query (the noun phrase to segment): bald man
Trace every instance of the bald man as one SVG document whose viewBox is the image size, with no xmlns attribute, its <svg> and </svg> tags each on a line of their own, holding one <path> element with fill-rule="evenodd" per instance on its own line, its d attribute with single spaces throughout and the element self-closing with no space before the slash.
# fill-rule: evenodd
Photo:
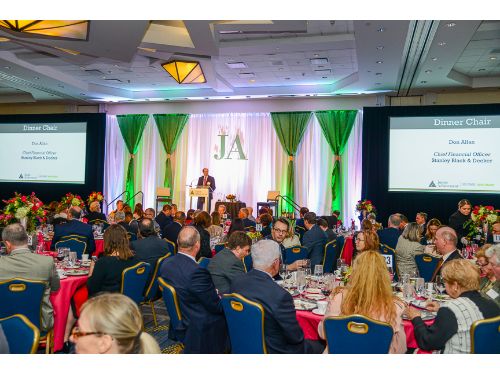
<svg viewBox="0 0 500 375">
<path fill-rule="evenodd" d="M 437 251 L 443 256 L 439 263 L 432 277 L 432 281 L 435 281 L 436 277 L 441 274 L 441 269 L 445 263 L 455 259 L 462 259 L 462 258 L 457 248 L 458 237 L 456 231 L 450 227 L 446 226 L 442 226 L 437 230 L 435 238 L 435 244 Z"/>
</svg>

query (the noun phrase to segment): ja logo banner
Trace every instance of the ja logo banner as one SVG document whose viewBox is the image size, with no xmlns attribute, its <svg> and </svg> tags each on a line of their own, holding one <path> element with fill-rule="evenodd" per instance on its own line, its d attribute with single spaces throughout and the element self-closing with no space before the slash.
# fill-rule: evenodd
<svg viewBox="0 0 500 375">
<path fill-rule="evenodd" d="M 237 154 L 237 159 L 242 160 L 247 160 L 247 158 L 243 151 L 239 135 L 236 135 L 226 156 L 226 138 L 229 136 L 226 134 L 219 134 L 220 140 L 220 155 L 214 154 L 214 158 L 217 160 L 226 159 L 233 159 L 232 154 Z"/>
</svg>

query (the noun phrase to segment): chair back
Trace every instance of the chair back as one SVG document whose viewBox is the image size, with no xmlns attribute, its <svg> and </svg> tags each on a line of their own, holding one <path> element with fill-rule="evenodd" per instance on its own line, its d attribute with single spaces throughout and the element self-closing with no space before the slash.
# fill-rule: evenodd
<svg viewBox="0 0 500 375">
<path fill-rule="evenodd" d="M 132 232 L 127 232 L 127 236 L 130 242 L 138 240 L 137 239 L 137 234 L 136 234 Z"/>
<path fill-rule="evenodd" d="M 384 244 L 380 244 L 379 253 L 380 251 L 381 255 L 385 258 L 387 266 L 391 266 L 393 270 L 394 276 L 393 280 L 398 282 L 398 271 L 396 263 L 395 250 L 388 246 Z"/>
<path fill-rule="evenodd" d="M 496 318 L 485 319 L 477 321 L 472 324 L 470 333 L 471 339 L 471 354 L 500 354 L 500 316 L 494 317 Z"/>
<path fill-rule="evenodd" d="M 390 324 L 374 320 L 361 315 L 352 315 L 348 316 L 329 317 L 324 320 L 324 332 L 330 354 L 388 354 L 394 331 Z"/>
<path fill-rule="evenodd" d="M 127 268 L 122 271 L 122 277 L 120 293 L 124 294 L 130 298 L 138 304 L 144 300 L 144 294 L 147 281 L 149 276 L 150 270 L 150 265 L 144 262 L 140 262 L 135 265 Z"/>
<path fill-rule="evenodd" d="M 333 269 L 336 264 L 336 258 L 338 258 L 337 251 L 336 240 L 332 240 L 325 245 L 323 261 L 322 263 L 323 265 L 323 272 L 326 273 L 331 273 L 334 271 Z"/>
<path fill-rule="evenodd" d="M 200 258 L 198 261 L 198 263 L 202 268 L 207 269 L 208 265 L 209 265 L 210 261 L 211 258 L 201 257 Z"/>
<path fill-rule="evenodd" d="M 170 251 L 172 257 L 173 256 L 177 253 L 177 248 L 175 243 L 167 239 L 163 239 L 167 242 L 169 253 Z"/>
<path fill-rule="evenodd" d="M 41 307 L 44 294 L 47 283 L 42 281 L 29 280 L 18 278 L 12 279 L 0 282 L 0 318 L 4 318 L 12 315 L 21 314 L 25 316 L 35 327 L 40 328 L 42 311 Z"/>
<path fill-rule="evenodd" d="M 178 327 L 182 321 L 182 314 L 180 308 L 176 291 L 174 287 L 166 282 L 162 277 L 158 277 L 158 282 L 160 289 L 162 292 L 163 298 L 168 314 L 170 318 L 170 328 L 174 333 L 177 326 Z M 175 337 L 175 334 L 171 335 Z"/>
<path fill-rule="evenodd" d="M 300 241 L 302 241 L 303 236 L 306 231 L 307 230 L 303 227 L 299 226 L 295 226 L 295 232 L 299 237 Z"/>
<path fill-rule="evenodd" d="M 8 342 L 10 354 L 35 354 L 38 347 L 40 336 L 40 331 L 35 325 L 30 322 L 30 320 L 23 315 L 19 314 L 14 315 L 0 319 L 0 325 L 2 328 Z"/>
<path fill-rule="evenodd" d="M 151 275 L 151 280 L 148 287 L 147 288 L 145 294 L 145 301 L 151 301 L 155 299 L 157 295 L 159 290 L 158 281 L 158 272 L 161 266 L 162 262 L 166 259 L 172 255 L 168 252 L 166 255 L 158 259 L 155 265 L 155 267 Z"/>
<path fill-rule="evenodd" d="M 291 264 L 297 260 L 301 259 L 305 259 L 308 258 L 308 252 L 306 247 L 302 246 L 293 246 L 295 247 L 286 248 L 285 251 L 285 258 L 286 264 Z"/>
<path fill-rule="evenodd" d="M 88 221 L 88 224 L 93 225 L 98 225 L 102 226 L 104 232 L 110 225 L 107 221 L 99 219 L 95 219 L 93 220 Z"/>
<path fill-rule="evenodd" d="M 249 300 L 238 294 L 225 294 L 222 298 L 222 304 L 227 323 L 229 335 L 231 343 L 231 350 L 233 354 L 267 354 L 264 331 L 264 309 L 260 304 Z"/>
<path fill-rule="evenodd" d="M 420 255 L 415 255 L 415 259 L 416 263 L 419 273 L 420 277 L 424 278 L 425 282 L 430 282 L 435 271 L 439 263 L 440 258 L 436 257 L 426 254 L 418 254 Z"/>
<path fill-rule="evenodd" d="M 214 249 L 216 253 L 217 253 L 224 249 L 227 244 L 228 243 L 219 243 L 214 246 Z"/>
<path fill-rule="evenodd" d="M 59 248 L 63 247 L 70 248 L 71 253 L 72 252 L 76 252 L 77 254 L 77 258 L 80 259 L 82 258 L 82 254 L 85 254 L 87 249 L 87 245 L 85 241 L 81 239 L 76 236 L 68 236 L 66 237 L 65 237 L 54 245 L 56 250 Z"/>
<path fill-rule="evenodd" d="M 244 266 L 246 272 L 249 272 L 253 267 L 253 263 L 252 259 L 251 254 L 249 254 L 243 258 L 243 262 Z"/>
</svg>

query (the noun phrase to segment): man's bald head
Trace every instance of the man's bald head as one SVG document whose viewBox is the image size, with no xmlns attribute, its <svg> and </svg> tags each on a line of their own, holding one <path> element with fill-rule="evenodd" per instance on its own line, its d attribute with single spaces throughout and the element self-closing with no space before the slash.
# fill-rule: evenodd
<svg viewBox="0 0 500 375">
<path fill-rule="evenodd" d="M 438 251 L 441 255 L 445 255 L 455 250 L 457 245 L 458 239 L 457 235 L 454 229 L 450 227 L 446 226 L 442 226 L 437 230 L 436 235 L 436 239 L 435 244 Z"/>
<path fill-rule="evenodd" d="M 185 226 L 180 232 L 177 240 L 178 246 L 178 251 L 188 254 L 195 257 L 200 249 L 200 235 L 198 231 L 195 227 L 191 226 Z"/>
</svg>

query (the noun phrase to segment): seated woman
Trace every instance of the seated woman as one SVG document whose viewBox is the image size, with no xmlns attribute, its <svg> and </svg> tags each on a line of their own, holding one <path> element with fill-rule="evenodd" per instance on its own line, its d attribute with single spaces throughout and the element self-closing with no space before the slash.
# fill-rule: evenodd
<svg viewBox="0 0 500 375">
<path fill-rule="evenodd" d="M 420 242 L 420 229 L 418 223 L 412 222 L 407 225 L 398 240 L 395 250 L 396 265 L 397 265 L 399 275 L 407 274 L 411 275 L 417 273 L 418 269 L 415 260 L 415 255 L 424 254 L 424 246 Z"/>
<path fill-rule="evenodd" d="M 155 339 L 143 330 L 142 316 L 137 305 L 127 296 L 115 293 L 105 293 L 90 299 L 82 306 L 81 315 L 78 321 L 78 326 L 73 329 L 70 340 L 75 344 L 76 354 L 160 354 L 161 350 Z"/>
<path fill-rule="evenodd" d="M 210 235 L 211 242 L 212 242 L 214 238 L 218 238 L 217 244 L 219 242 L 223 235 L 223 229 L 221 225 L 221 216 L 218 211 L 214 211 L 211 215 L 211 224 L 207 229 Z"/>
<path fill-rule="evenodd" d="M 367 251 L 374 251 L 379 252 L 380 248 L 380 243 L 379 238 L 377 233 L 370 229 L 371 230 L 364 230 L 357 233 L 354 239 L 355 247 L 355 252 L 354 256 L 356 256 L 362 252 Z"/>
<path fill-rule="evenodd" d="M 445 263 L 442 269 L 441 274 L 444 280 L 447 293 L 452 299 L 441 306 L 436 302 L 427 302 L 427 309 L 431 311 L 437 311 L 437 316 L 433 325 L 427 326 L 420 317 L 420 311 L 412 307 L 406 309 L 405 312 L 412 321 L 416 340 L 419 348 L 426 350 L 438 350 L 446 354 L 467 354 L 471 352 L 470 342 L 471 344 L 470 330 L 472 323 L 478 320 L 495 317 L 500 314 L 500 308 L 492 301 L 485 298 L 479 293 L 480 275 L 478 268 L 469 261 L 464 259 L 457 259 Z"/>
<path fill-rule="evenodd" d="M 87 283 L 88 295 L 91 296 L 103 291 L 112 292 L 120 292 L 122 275 L 123 270 L 138 263 L 132 251 L 129 246 L 129 242 L 126 231 L 121 225 L 113 224 L 104 233 L 104 255 L 95 262 L 91 262 L 89 277 Z"/>
<path fill-rule="evenodd" d="M 494 253 L 495 249 L 492 244 L 484 244 L 476 254 L 476 263 L 480 268 L 481 274 L 481 278 L 479 292 L 485 297 L 491 299 L 500 305 L 500 283 L 497 279 L 495 274 L 493 265 L 490 259 Z M 496 245 L 497 248 L 500 245 Z M 490 251 L 489 249 L 493 247 Z"/>
<path fill-rule="evenodd" d="M 262 229 L 261 233 L 262 237 L 265 237 L 271 235 L 271 226 L 273 219 L 271 215 L 266 213 L 259 216 L 257 220 L 261 225 L 262 223 Z"/>
<path fill-rule="evenodd" d="M 97 220 L 106 221 L 106 216 L 101 212 L 100 205 L 98 201 L 93 201 L 89 206 L 89 211 L 90 211 L 84 218 L 91 224 L 92 221 Z"/>
<path fill-rule="evenodd" d="M 401 316 L 404 309 L 404 303 L 397 298 L 393 296 L 391 283 L 385 260 L 378 252 L 370 251 L 364 251 L 355 260 L 351 277 L 346 287 L 336 291 L 337 293 L 330 296 L 325 318 L 333 316 L 340 316 L 358 314 L 380 321 L 389 323 L 395 332 L 390 346 L 389 353 L 394 354 L 402 354 L 406 352 L 406 337 Z M 319 336 L 324 339 L 323 324 L 324 318 L 318 326 Z"/>
<path fill-rule="evenodd" d="M 192 224 L 194 220 L 194 215 L 195 211 L 194 209 L 190 209 L 187 211 L 185 225 L 192 225 Z"/>
<path fill-rule="evenodd" d="M 421 240 L 421 244 L 426 245 L 431 245 L 435 243 L 435 236 L 437 231 L 442 224 L 441 224 L 440 220 L 434 218 L 430 220 L 429 220 L 427 224 L 426 231 L 422 237 Z"/>
<path fill-rule="evenodd" d="M 203 257 L 210 258 L 212 257 L 212 253 L 210 245 L 210 235 L 207 229 L 211 223 L 211 218 L 207 211 L 202 211 L 194 216 L 194 226 L 198 231 L 200 235 L 200 250 L 197 257 Z"/>
<path fill-rule="evenodd" d="M 288 229 L 288 231 L 282 243 L 285 249 L 286 248 L 297 246 L 301 246 L 300 238 L 299 237 L 295 232 L 295 231 L 294 227 L 290 224 L 289 223 Z M 288 219 L 284 219 L 286 220 L 289 222 Z"/>
<path fill-rule="evenodd" d="M 133 216 L 134 220 L 138 220 L 139 221 L 143 218 L 144 214 L 143 206 L 142 203 L 136 203 L 135 208 L 134 206 Z"/>
</svg>

